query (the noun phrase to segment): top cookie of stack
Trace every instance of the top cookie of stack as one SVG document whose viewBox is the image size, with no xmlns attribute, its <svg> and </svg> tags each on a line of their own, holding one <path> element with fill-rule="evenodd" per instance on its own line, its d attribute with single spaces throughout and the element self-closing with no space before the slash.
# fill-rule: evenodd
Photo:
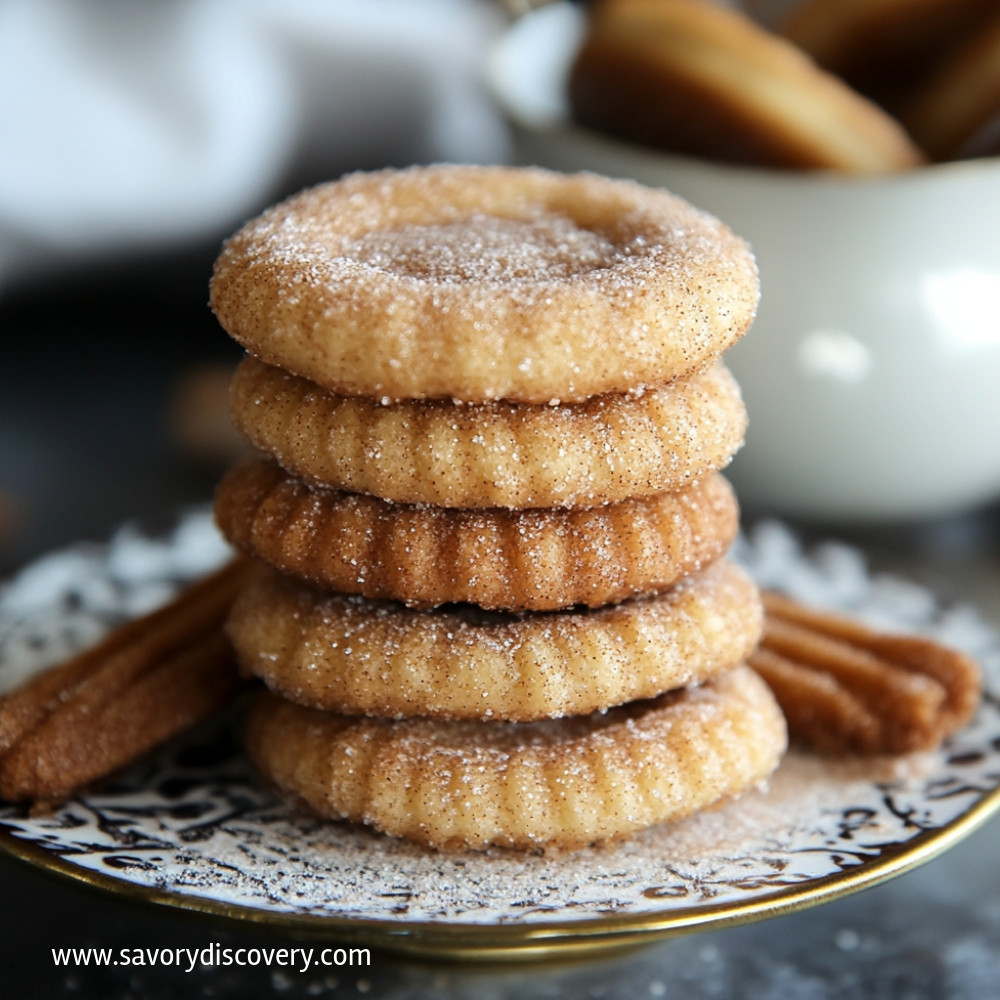
<svg viewBox="0 0 1000 1000">
<path fill-rule="evenodd" d="M 257 357 L 305 377 L 333 392 L 389 399 L 448 398 L 469 403 L 500 399 L 525 403 L 578 402 L 595 395 L 662 383 L 706 365 L 740 337 L 752 321 L 758 298 L 757 272 L 747 247 L 721 224 L 667 193 L 585 174 L 562 176 L 545 171 L 471 167 L 434 167 L 354 176 L 307 191 L 267 211 L 230 239 L 217 262 L 211 288 L 211 304 L 226 331 Z"/>
<path fill-rule="evenodd" d="M 217 519 L 229 540 L 278 569 L 249 589 L 235 606 L 229 630 L 242 665 L 292 702 L 265 701 L 250 723 L 251 754 L 276 784 L 323 812 L 435 844 L 580 845 L 677 816 L 753 784 L 771 771 L 784 743 L 783 726 L 765 690 L 737 668 L 758 639 L 761 613 L 752 583 L 721 560 L 736 534 L 738 514 L 732 491 L 718 473 L 742 442 L 746 419 L 737 387 L 718 359 L 752 322 L 759 289 L 752 255 L 724 226 L 670 195 L 629 182 L 527 169 L 441 166 L 354 176 L 304 192 L 255 219 L 228 242 L 216 265 L 211 301 L 222 326 L 251 353 L 233 379 L 232 402 L 238 428 L 269 458 L 247 462 L 228 473 L 217 494 Z M 600 712 L 723 675 L 733 679 L 698 697 L 719 700 L 728 732 L 737 703 L 757 734 L 736 744 L 705 735 L 705 758 L 681 803 L 631 774 L 638 799 L 622 811 L 603 808 L 608 790 L 595 778 L 577 779 L 575 813 L 562 801 L 546 811 L 539 791 L 528 817 L 514 805 L 499 826 L 433 782 L 452 781 L 458 745 L 503 746 L 506 762 L 542 744 L 577 746 L 634 729 L 649 706 L 629 708 L 631 722 L 610 724 Z M 329 762 L 359 752 L 350 740 L 378 725 L 384 753 L 359 786 L 353 766 L 332 780 Z M 390 793 L 413 753 L 413 731 L 437 719 L 418 739 L 422 804 L 404 806 Z M 689 712 L 703 729 L 711 712 L 682 695 L 648 712 Z M 451 753 L 444 777 L 433 768 L 434 754 Z M 495 778 L 504 788 L 513 764 Z M 654 753 L 659 773 L 672 768 Z"/>
</svg>

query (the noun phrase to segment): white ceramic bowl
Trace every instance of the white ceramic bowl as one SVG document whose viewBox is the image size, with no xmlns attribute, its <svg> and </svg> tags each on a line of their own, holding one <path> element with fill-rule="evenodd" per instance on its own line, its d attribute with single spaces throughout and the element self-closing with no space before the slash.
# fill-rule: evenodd
<svg viewBox="0 0 1000 1000">
<path fill-rule="evenodd" d="M 514 127 L 517 160 L 564 170 L 586 169 L 666 187 L 720 218 L 752 244 L 763 284 L 760 311 L 751 332 L 725 357 L 744 389 L 751 429 L 731 472 L 746 506 L 814 520 L 869 523 L 918 519 L 957 512 L 1000 496 L 1000 158 L 935 166 L 902 175 L 861 177 L 742 168 L 647 151 L 567 125 L 561 85 L 582 30 L 577 12 L 560 4 L 520 20 L 500 43 L 490 69 L 493 88 Z"/>
</svg>

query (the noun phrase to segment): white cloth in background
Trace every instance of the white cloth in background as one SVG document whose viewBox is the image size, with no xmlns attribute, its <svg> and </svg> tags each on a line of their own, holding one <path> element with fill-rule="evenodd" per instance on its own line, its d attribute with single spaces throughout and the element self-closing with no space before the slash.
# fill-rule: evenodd
<svg viewBox="0 0 1000 1000">
<path fill-rule="evenodd" d="M 481 74 L 486 52 L 504 23 L 497 6 L 481 0 L 145 0 L 8 0 L 0 5 L 0 287 L 47 268 L 222 235 L 269 202 L 288 176 L 335 176 L 347 169 L 436 160 L 495 162 L 507 158 L 506 133 L 483 88 Z"/>
</svg>

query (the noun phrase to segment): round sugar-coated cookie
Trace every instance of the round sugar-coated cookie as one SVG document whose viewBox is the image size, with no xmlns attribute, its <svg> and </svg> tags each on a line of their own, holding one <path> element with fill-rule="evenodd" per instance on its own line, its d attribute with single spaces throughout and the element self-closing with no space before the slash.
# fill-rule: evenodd
<svg viewBox="0 0 1000 1000">
<path fill-rule="evenodd" d="M 579 604 L 594 607 L 660 591 L 720 558 L 730 547 L 738 529 L 738 506 L 730 485 L 718 474 L 677 493 L 663 494 L 586 509 L 460 509 L 394 504 L 370 496 L 305 485 L 268 460 L 250 459 L 232 469 L 219 484 L 215 503 L 216 521 L 229 542 L 280 570 L 324 589 L 388 599 L 423 608 L 458 602 L 505 610 L 553 610 Z"/>
<path fill-rule="evenodd" d="M 530 723 L 450 722 L 422 719 L 393 720 L 349 717 L 308 709 L 266 694 L 254 706 L 247 725 L 247 750 L 264 777 L 286 795 L 322 816 L 364 823 L 380 831 L 443 849 L 484 848 L 493 845 L 530 850 L 576 848 L 625 836 L 648 826 L 682 818 L 761 783 L 777 765 L 786 745 L 785 722 L 768 688 L 749 668 L 742 666 L 702 685 L 587 716 Z"/>
<path fill-rule="evenodd" d="M 394 403 L 330 393 L 308 381 L 248 357 L 236 368 L 230 394 L 234 423 L 256 448 L 269 454 L 298 478 L 403 503 L 424 503 L 447 507 L 589 507 L 683 488 L 727 465 L 744 440 L 747 418 L 738 385 L 722 363 L 662 386 L 625 394 L 605 394 L 580 403 L 554 406 L 510 403 L 456 404 L 449 401 L 402 401 Z"/>
<path fill-rule="evenodd" d="M 565 175 L 540 169 L 446 165 L 353 175 L 306 191 L 270 209 L 231 237 L 217 260 L 211 286 L 211 304 L 224 329 L 254 355 L 339 393 L 395 398 L 505 399 L 537 403 L 572 400 L 659 383 L 702 366 L 736 341 L 751 323 L 758 301 L 758 277 L 751 251 L 721 223 L 666 192 L 590 174 Z"/>
<path fill-rule="evenodd" d="M 230 615 L 227 630 L 243 671 L 257 676 L 290 700 L 340 713 L 400 717 L 474 718 L 524 720 L 588 713 L 702 680 L 741 662 L 756 646 L 763 621 L 758 591 L 747 575 L 735 566 L 721 561 L 662 594 L 595 609 L 522 613 L 488 612 L 467 604 L 416 612 L 396 603 L 320 592 L 275 573 L 262 574 L 240 593 Z"/>
</svg>

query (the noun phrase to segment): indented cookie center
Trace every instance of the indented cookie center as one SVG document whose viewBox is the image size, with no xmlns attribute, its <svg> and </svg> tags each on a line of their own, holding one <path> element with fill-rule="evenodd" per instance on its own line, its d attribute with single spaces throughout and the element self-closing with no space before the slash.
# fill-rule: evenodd
<svg viewBox="0 0 1000 1000">
<path fill-rule="evenodd" d="M 388 273 L 436 282 L 504 282 L 531 283 L 565 279 L 572 276 L 611 266 L 622 254 L 607 237 L 578 225 L 568 218 L 548 217 L 542 220 L 520 220 L 491 217 L 475 217 L 450 224 L 412 225 L 369 233 L 352 244 L 351 253 L 360 261 Z"/>
</svg>

